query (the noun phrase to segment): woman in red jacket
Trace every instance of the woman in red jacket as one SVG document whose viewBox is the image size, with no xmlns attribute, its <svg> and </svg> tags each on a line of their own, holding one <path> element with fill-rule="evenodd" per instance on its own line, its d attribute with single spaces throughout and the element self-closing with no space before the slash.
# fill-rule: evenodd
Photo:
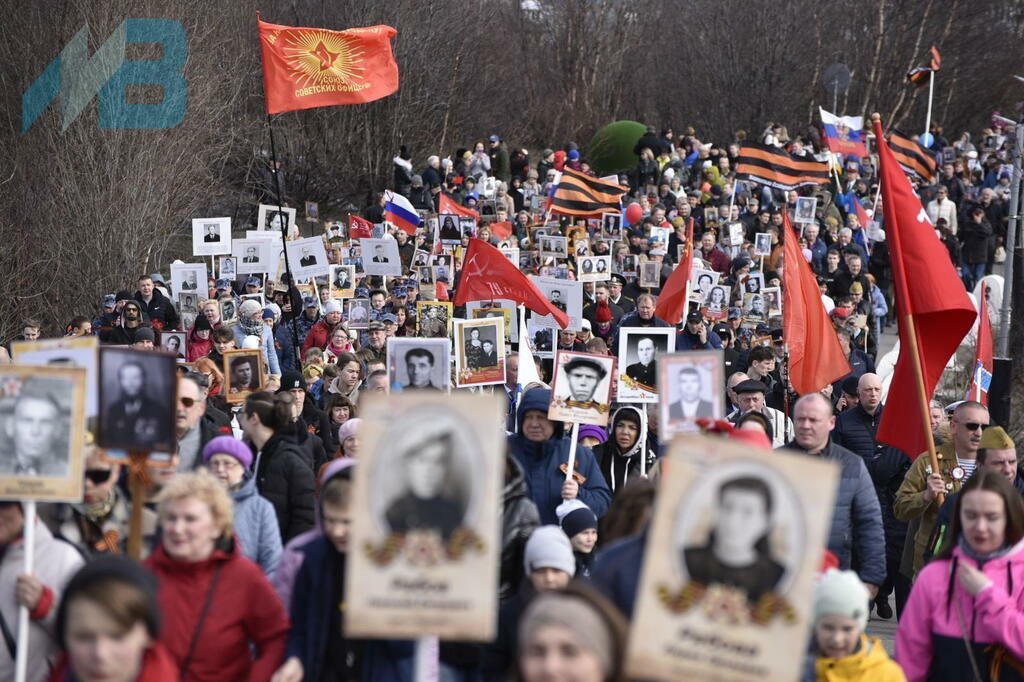
<svg viewBox="0 0 1024 682">
<path fill-rule="evenodd" d="M 103 556 L 91 561 L 71 579 L 65 589 L 57 615 L 57 637 L 65 653 L 49 678 L 51 682 L 161 682 L 178 678 L 177 666 L 163 645 L 157 640 L 160 627 L 160 614 L 156 599 L 156 580 L 151 573 L 132 560 L 118 556 Z"/>
<path fill-rule="evenodd" d="M 160 640 L 168 649 L 180 669 L 180 680 L 190 682 L 267 681 L 281 662 L 285 649 L 289 622 L 279 598 L 257 565 L 244 557 L 232 534 L 232 503 L 223 487 L 207 472 L 179 474 L 165 485 L 157 497 L 161 542 L 144 563 L 159 579 L 158 600 L 165 619 Z"/>
</svg>

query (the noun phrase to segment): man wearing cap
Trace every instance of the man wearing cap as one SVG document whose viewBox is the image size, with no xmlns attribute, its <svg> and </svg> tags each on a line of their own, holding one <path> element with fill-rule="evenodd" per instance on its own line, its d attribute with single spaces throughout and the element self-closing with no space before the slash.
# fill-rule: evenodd
<svg viewBox="0 0 1024 682">
<path fill-rule="evenodd" d="M 694 311 L 687 314 L 685 328 L 676 335 L 676 351 L 699 350 L 719 349 L 723 348 L 722 340 L 717 333 L 708 329 L 703 316 L 700 312 Z"/>
<path fill-rule="evenodd" d="M 974 401 L 964 401 L 957 405 L 949 424 L 951 438 L 935 448 L 939 472 L 933 472 L 927 453 L 919 454 L 907 472 L 895 496 L 894 513 L 897 519 L 904 521 L 920 518 L 920 525 L 914 539 L 915 546 L 913 568 L 915 575 L 924 564 L 924 551 L 931 536 L 939 508 L 938 495 L 958 492 L 977 467 L 977 452 L 980 447 L 983 430 L 990 425 L 989 410 L 983 405 Z"/>
<path fill-rule="evenodd" d="M 581 357 L 575 357 L 563 366 L 569 390 L 567 397 L 574 402 L 586 403 L 591 402 L 598 387 L 607 374 L 607 370 L 601 363 L 589 358 Z"/>
<path fill-rule="evenodd" d="M 250 295 L 261 293 L 262 284 L 259 278 L 255 276 L 249 276 L 245 282 L 245 294 Z"/>
<path fill-rule="evenodd" d="M 335 327 L 341 322 L 342 314 L 341 302 L 332 298 L 324 307 L 324 317 L 311 327 L 303 343 L 302 350 L 303 357 L 309 348 L 314 347 L 325 348 Z"/>
<path fill-rule="evenodd" d="M 117 299 L 115 294 L 107 294 L 103 296 L 101 301 L 103 309 L 102 313 L 92 320 L 92 327 L 95 333 L 98 333 L 102 330 L 111 328 L 114 324 L 117 317 L 116 304 L 117 306 Z"/>
<path fill-rule="evenodd" d="M 176 329 L 179 323 L 179 318 L 172 302 L 157 289 L 151 276 L 143 275 L 138 278 L 138 290 L 134 297 L 153 325 L 160 329 Z"/>
<path fill-rule="evenodd" d="M 883 414 L 881 378 L 873 373 L 867 373 L 855 380 L 856 403 L 837 416 L 831 435 L 832 442 L 849 450 L 863 459 L 873 482 L 881 507 L 886 545 L 886 581 L 881 586 L 875 601 L 878 615 L 886 619 L 892 617 L 892 611 L 887 598 L 895 589 L 897 605 L 905 604 L 910 588 L 909 581 L 900 579 L 899 567 L 908 525 L 893 516 L 894 498 L 911 464 L 909 457 L 897 448 L 878 442 L 875 436 Z"/>
<path fill-rule="evenodd" d="M 303 305 L 302 312 L 294 322 L 298 337 L 299 345 L 303 344 L 313 326 L 319 322 L 319 304 L 315 297 L 305 295 L 302 299 Z"/>
<path fill-rule="evenodd" d="M 360 361 L 365 365 L 373 361 L 387 362 L 387 328 L 385 323 L 379 320 L 375 320 L 369 323 L 367 331 L 367 342 L 356 354 Z"/>
<path fill-rule="evenodd" d="M 759 412 L 767 418 L 772 428 L 772 434 L 773 448 L 781 447 L 793 439 L 794 429 L 792 420 L 780 411 L 765 404 L 765 397 L 769 387 L 760 381 L 747 378 L 736 383 L 732 390 L 738 408 L 727 415 L 727 420 L 736 424 L 743 415 L 753 411 Z M 740 376 L 747 377 L 743 373 L 735 373 L 729 383 Z"/>
<path fill-rule="evenodd" d="M 795 404 L 793 414 L 797 425 L 795 438 L 788 442 L 788 447 L 804 454 L 835 462 L 840 466 L 841 472 L 831 517 L 832 521 L 826 548 L 838 558 L 841 569 L 850 569 L 856 554 L 857 564 L 856 571 L 873 599 L 886 578 L 885 542 L 882 518 L 878 497 L 864 461 L 860 457 L 832 441 L 829 435 L 835 424 L 831 402 L 821 393 L 804 394 Z"/>
<path fill-rule="evenodd" d="M 134 342 L 132 344 L 132 348 L 136 350 L 153 350 L 156 340 L 156 336 L 152 327 L 142 326 L 136 330 Z"/>
<path fill-rule="evenodd" d="M 337 429 L 332 429 L 326 413 L 318 408 L 313 397 L 308 393 L 305 378 L 297 371 L 292 370 L 282 374 L 280 387 L 277 392 L 287 392 L 292 395 L 299 410 L 298 426 L 295 430 L 298 443 L 309 455 L 315 466 L 314 471 L 319 471 L 320 466 L 324 463 L 338 450 Z M 316 440 L 303 437 L 303 435 L 316 435 Z"/>
</svg>

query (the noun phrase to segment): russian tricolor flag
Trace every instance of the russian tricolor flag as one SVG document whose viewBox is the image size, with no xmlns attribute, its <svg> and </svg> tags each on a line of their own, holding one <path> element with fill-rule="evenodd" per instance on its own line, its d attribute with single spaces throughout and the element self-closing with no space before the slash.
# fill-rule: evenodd
<svg viewBox="0 0 1024 682">
<path fill-rule="evenodd" d="M 406 197 L 387 189 L 385 193 L 385 213 L 386 219 L 410 235 L 414 235 L 422 221 L 415 209 Z"/>
<path fill-rule="evenodd" d="M 819 108 L 825 136 L 829 149 L 834 153 L 842 155 L 852 155 L 860 158 L 869 156 L 862 137 L 863 117 L 859 116 L 854 117 L 848 116 L 840 117 Z"/>
</svg>

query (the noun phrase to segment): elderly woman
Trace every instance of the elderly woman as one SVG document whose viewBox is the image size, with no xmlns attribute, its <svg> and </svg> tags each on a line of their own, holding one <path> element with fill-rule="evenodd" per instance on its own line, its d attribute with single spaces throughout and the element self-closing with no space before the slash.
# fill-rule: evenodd
<svg viewBox="0 0 1024 682">
<path fill-rule="evenodd" d="M 166 648 L 158 641 L 161 617 L 156 597 L 157 585 L 154 575 L 133 561 L 122 557 L 109 556 L 93 560 L 76 574 L 67 585 L 56 617 L 57 640 L 66 653 L 50 676 L 50 682 L 149 682 L 178 679 L 178 667 Z"/>
<path fill-rule="evenodd" d="M 222 682 L 226 680 L 268 680 L 283 658 L 289 623 L 280 600 L 259 568 L 244 556 L 233 534 L 232 502 L 224 488 L 210 473 L 200 471 L 179 475 L 167 483 L 157 497 L 161 542 L 144 564 L 159 578 L 158 600 L 163 616 L 163 631 L 159 637 L 179 667 L 179 679 Z"/>
<path fill-rule="evenodd" d="M 281 372 L 279 361 L 275 347 L 273 330 L 263 323 L 262 316 L 263 309 L 259 302 L 250 299 L 242 302 L 239 308 L 239 324 L 233 327 L 237 347 L 241 348 L 245 347 L 245 336 L 251 336 L 259 339 L 259 348 L 265 364 L 268 368 L 268 374 L 280 376 Z"/>
<path fill-rule="evenodd" d="M 273 576 L 282 551 L 282 545 L 276 515 L 272 504 L 258 494 L 254 477 L 250 470 L 253 459 L 252 451 L 246 444 L 230 436 L 218 436 L 210 441 L 203 449 L 202 454 L 204 464 L 230 494 L 234 503 L 234 529 L 246 557 L 257 563 L 268 577 Z"/>
</svg>

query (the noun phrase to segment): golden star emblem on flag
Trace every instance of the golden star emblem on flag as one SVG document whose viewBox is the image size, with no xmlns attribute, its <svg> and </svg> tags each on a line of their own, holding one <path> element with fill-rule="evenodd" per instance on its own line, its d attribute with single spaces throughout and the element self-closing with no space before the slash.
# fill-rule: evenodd
<svg viewBox="0 0 1024 682">
<path fill-rule="evenodd" d="M 336 32 L 316 29 L 292 31 L 288 36 L 284 48 L 288 63 L 300 86 L 332 84 L 341 84 L 352 85 L 364 79 L 363 52 L 354 41 Z"/>
</svg>

